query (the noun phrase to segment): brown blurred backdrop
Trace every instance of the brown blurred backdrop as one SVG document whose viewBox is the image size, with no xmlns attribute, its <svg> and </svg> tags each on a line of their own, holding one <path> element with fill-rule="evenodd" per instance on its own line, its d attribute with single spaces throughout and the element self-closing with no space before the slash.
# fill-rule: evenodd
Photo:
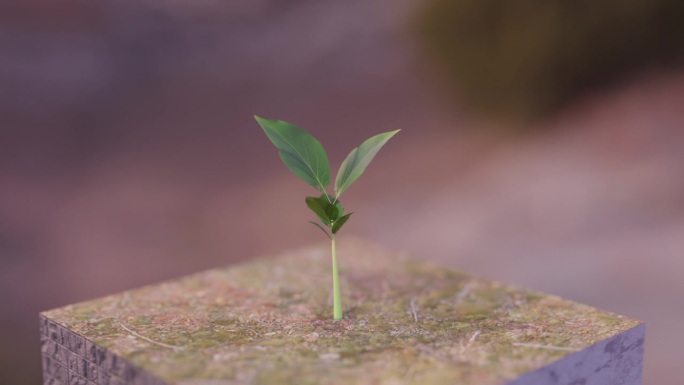
<svg viewBox="0 0 684 385">
<path fill-rule="evenodd" d="M 372 133 L 403 128 L 344 199 L 345 206 L 358 213 L 344 231 L 482 275 L 552 293 L 647 321 L 646 384 L 679 384 L 684 315 L 684 92 L 682 8 L 676 1 L 540 1 L 352 0 L 347 1 L 275 0 L 228 1 L 208 0 L 80 1 L 6 0 L 0 6 L 0 384 L 40 384 L 37 313 L 43 310 L 320 240 L 301 199 L 312 190 L 287 171 L 251 116 L 255 114 L 291 121 L 310 131 L 325 144 L 335 169 L 349 150 Z"/>
</svg>

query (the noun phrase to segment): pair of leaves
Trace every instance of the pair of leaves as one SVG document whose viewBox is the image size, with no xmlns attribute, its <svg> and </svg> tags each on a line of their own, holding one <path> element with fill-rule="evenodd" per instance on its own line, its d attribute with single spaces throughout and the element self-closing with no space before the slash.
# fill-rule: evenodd
<svg viewBox="0 0 684 385">
<path fill-rule="evenodd" d="M 330 167 L 328 157 L 321 143 L 306 131 L 287 122 L 262 118 L 255 115 L 255 119 L 278 150 L 280 158 L 291 171 L 307 183 L 324 194 L 319 197 L 306 197 L 307 205 L 321 220 L 325 225 L 331 229 L 332 234 L 336 234 L 352 214 L 343 215 L 344 211 L 338 199 L 363 173 L 378 152 L 390 138 L 394 136 L 399 130 L 378 134 L 364 141 L 360 146 L 353 149 L 342 163 L 335 180 L 335 199 L 332 203 L 325 189 L 330 183 Z M 327 236 L 331 237 L 325 229 L 315 222 L 310 222 L 322 230 Z"/>
<path fill-rule="evenodd" d="M 320 197 L 306 197 L 305 201 L 307 205 L 321 220 L 326 226 L 330 227 L 333 234 L 336 234 L 347 221 L 353 213 L 351 213 L 344 215 L 344 210 L 339 200 L 334 203 L 329 202 L 323 195 Z M 319 227 L 330 239 L 330 236 L 324 228 L 315 222 L 309 222 Z"/>
<path fill-rule="evenodd" d="M 271 141 L 276 147 L 282 160 L 289 169 L 307 183 L 317 189 L 323 192 L 330 182 L 330 169 L 328 157 L 321 143 L 306 131 L 289 123 L 279 120 L 272 120 L 259 117 L 255 115 L 254 117 Z M 352 150 L 342 164 L 337 174 L 334 188 L 336 197 L 340 197 L 344 191 L 361 176 L 367 167 L 384 144 L 400 130 L 396 130 L 379 134 L 366 140 L 358 147 Z"/>
</svg>

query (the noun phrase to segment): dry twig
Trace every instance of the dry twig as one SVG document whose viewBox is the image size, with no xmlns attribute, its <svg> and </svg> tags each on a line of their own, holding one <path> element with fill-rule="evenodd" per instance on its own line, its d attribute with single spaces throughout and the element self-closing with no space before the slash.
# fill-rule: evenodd
<svg viewBox="0 0 684 385">
<path fill-rule="evenodd" d="M 125 330 L 131 334 L 136 337 L 144 340 L 150 343 L 163 347 L 175 350 L 182 350 L 186 347 L 180 346 L 172 345 L 157 341 L 154 340 L 150 338 L 144 336 L 130 329 L 123 324 L 119 325 Z"/>
</svg>

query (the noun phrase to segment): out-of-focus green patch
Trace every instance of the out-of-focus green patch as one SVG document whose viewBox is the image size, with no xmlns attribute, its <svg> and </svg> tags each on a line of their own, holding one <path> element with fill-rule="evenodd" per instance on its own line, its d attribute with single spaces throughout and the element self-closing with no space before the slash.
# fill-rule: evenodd
<svg viewBox="0 0 684 385">
<path fill-rule="evenodd" d="M 646 67 L 681 64 L 684 53 L 684 2 L 677 0 L 606 0 L 602 1 L 584 0 L 428 0 L 419 15 L 417 24 L 421 42 L 429 59 L 459 99 L 487 114 L 515 120 L 538 118 L 554 112 L 566 102 L 588 89 L 608 84 Z"/>
</svg>

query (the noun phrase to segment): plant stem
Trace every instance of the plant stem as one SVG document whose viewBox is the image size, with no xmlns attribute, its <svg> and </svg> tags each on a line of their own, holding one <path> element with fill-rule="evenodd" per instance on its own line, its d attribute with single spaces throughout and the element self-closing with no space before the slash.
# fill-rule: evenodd
<svg viewBox="0 0 684 385">
<path fill-rule="evenodd" d="M 333 203 L 331 200 L 330 196 L 327 193 L 327 192 L 323 187 L 322 191 L 328 201 L 328 202 Z"/>
<path fill-rule="evenodd" d="M 332 235 L 331 239 L 332 251 L 332 264 L 333 286 L 333 304 L 334 320 L 340 320 L 343 316 L 342 311 L 341 296 L 339 282 L 339 277 L 337 264 L 336 251 L 335 235 Z"/>
</svg>

